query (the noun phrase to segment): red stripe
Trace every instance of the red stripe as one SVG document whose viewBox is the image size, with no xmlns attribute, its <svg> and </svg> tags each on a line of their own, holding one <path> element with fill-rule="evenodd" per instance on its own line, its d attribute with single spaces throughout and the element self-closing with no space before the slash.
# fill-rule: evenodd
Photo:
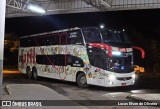
<svg viewBox="0 0 160 109">
<path fill-rule="evenodd" d="M 103 49 L 107 49 L 108 51 L 108 56 L 111 57 L 112 55 L 112 47 L 107 44 L 97 43 L 88 43 L 90 46 Z"/>
</svg>

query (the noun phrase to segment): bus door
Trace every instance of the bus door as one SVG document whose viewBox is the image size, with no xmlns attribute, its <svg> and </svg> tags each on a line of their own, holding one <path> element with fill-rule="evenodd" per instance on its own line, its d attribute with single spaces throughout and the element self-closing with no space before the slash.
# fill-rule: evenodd
<svg viewBox="0 0 160 109">
<path fill-rule="evenodd" d="M 90 63 L 92 68 L 91 69 L 92 75 L 94 79 L 89 80 L 91 79 L 88 79 L 88 81 L 91 85 L 92 84 L 103 86 L 104 86 L 105 78 L 103 74 L 104 74 L 105 70 L 104 70 L 106 66 L 105 65 L 105 56 L 106 58 L 104 51 L 100 49 L 92 47 L 93 48 L 88 48 L 87 50 L 89 58 Z M 92 81 L 91 80 L 94 80 L 94 82 Z"/>
<path fill-rule="evenodd" d="M 104 86 L 105 78 L 103 74 L 105 73 L 105 69 L 104 71 L 105 67 L 104 69 L 105 65 L 105 59 L 104 58 L 105 56 L 100 53 L 96 53 L 98 54 L 94 55 L 95 67 L 96 67 L 95 70 L 96 75 L 97 75 L 95 79 L 95 85 L 97 85 Z"/>
</svg>

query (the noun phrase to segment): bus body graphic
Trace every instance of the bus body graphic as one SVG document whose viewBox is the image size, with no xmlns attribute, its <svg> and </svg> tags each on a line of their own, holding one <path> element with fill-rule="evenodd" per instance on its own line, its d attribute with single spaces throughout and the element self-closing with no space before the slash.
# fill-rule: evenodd
<svg viewBox="0 0 160 109">
<path fill-rule="evenodd" d="M 35 79 L 37 75 L 38 76 L 63 80 L 77 82 L 80 87 L 85 87 L 89 84 L 107 87 L 124 86 L 133 85 L 135 80 L 135 76 L 134 69 L 132 48 L 130 43 L 124 44 L 119 42 L 119 47 L 111 41 L 106 43 L 110 39 L 106 39 L 105 32 L 102 32 L 98 29 L 93 27 L 87 28 L 74 28 L 56 31 L 45 33 L 26 36 L 20 38 L 20 43 L 18 65 L 20 71 Z M 117 34 L 112 34 L 117 36 L 118 38 Z"/>
</svg>

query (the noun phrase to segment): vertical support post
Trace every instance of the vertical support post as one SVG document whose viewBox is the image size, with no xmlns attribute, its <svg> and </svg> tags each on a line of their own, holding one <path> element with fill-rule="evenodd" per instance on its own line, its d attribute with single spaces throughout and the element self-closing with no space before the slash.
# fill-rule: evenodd
<svg viewBox="0 0 160 109">
<path fill-rule="evenodd" d="M 0 0 L 0 101 L 2 98 L 2 89 L 3 75 L 3 71 L 2 73 L 3 69 L 3 61 L 4 47 L 4 36 L 5 22 L 5 14 L 6 0 Z"/>
</svg>

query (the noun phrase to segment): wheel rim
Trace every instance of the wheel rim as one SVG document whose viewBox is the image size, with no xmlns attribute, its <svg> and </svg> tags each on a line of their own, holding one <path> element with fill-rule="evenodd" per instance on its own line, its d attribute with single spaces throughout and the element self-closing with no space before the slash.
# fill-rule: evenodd
<svg viewBox="0 0 160 109">
<path fill-rule="evenodd" d="M 87 82 L 85 77 L 82 77 L 80 80 L 80 81 L 82 84 L 86 84 L 86 82 Z"/>
</svg>

